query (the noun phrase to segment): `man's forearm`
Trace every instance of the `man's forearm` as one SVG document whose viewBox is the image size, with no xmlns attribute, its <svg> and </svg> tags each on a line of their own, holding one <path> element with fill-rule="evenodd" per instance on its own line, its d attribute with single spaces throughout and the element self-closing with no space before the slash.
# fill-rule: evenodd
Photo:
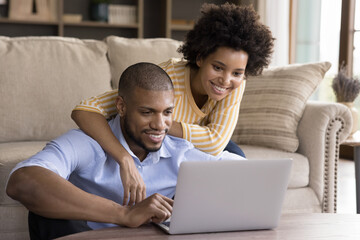
<svg viewBox="0 0 360 240">
<path fill-rule="evenodd" d="M 112 201 L 86 192 L 80 189 L 51 171 L 41 167 L 25 167 L 14 172 L 10 178 L 7 188 L 7 194 L 14 199 L 19 201 L 30 210 L 44 217 L 62 219 L 72 219 L 121 224 L 125 214 L 126 208 Z"/>
</svg>

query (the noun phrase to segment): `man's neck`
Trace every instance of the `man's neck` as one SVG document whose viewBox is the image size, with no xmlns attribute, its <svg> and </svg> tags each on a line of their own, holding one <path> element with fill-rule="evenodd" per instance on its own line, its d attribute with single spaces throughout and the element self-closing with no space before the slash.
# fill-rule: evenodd
<svg viewBox="0 0 360 240">
<path fill-rule="evenodd" d="M 147 152 L 142 149 L 142 151 L 137 151 L 133 149 L 130 148 L 133 153 L 137 156 L 141 163 L 147 156 L 148 154 L 148 152 Z"/>
</svg>

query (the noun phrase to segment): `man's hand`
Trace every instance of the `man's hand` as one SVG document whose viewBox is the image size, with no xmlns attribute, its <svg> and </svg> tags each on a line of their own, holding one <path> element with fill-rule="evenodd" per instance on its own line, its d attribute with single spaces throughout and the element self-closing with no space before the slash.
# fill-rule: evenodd
<svg viewBox="0 0 360 240">
<path fill-rule="evenodd" d="M 159 223 L 164 221 L 170 217 L 172 212 L 173 200 L 164 196 L 160 194 L 156 193 L 147 198 L 143 201 L 138 203 L 133 206 L 129 206 L 125 212 L 125 217 L 122 221 L 124 226 L 131 227 L 138 227 L 141 225 L 150 221 L 154 222 Z"/>
<path fill-rule="evenodd" d="M 136 167 L 132 158 L 133 157 L 129 157 L 129 159 L 123 159 L 123 160 L 120 165 L 120 174 L 123 185 L 124 190 L 124 194 L 123 205 L 127 204 L 131 207 L 134 203 L 138 203 L 142 201 L 146 198 L 146 188 L 145 184 Z M 130 196 L 130 201 L 129 198 L 129 194 Z"/>
</svg>

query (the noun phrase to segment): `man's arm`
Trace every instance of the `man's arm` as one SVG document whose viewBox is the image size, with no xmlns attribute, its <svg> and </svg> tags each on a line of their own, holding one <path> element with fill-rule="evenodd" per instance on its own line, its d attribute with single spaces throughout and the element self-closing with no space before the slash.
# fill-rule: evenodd
<svg viewBox="0 0 360 240">
<path fill-rule="evenodd" d="M 85 192 L 50 170 L 40 167 L 32 166 L 34 167 L 24 167 L 17 170 L 10 176 L 6 191 L 10 197 L 21 202 L 26 207 L 31 211 L 44 217 L 62 219 L 72 219 L 111 223 L 132 227 L 136 227 L 151 220 L 157 222 L 163 221 L 171 215 L 172 207 L 172 200 L 158 194 L 153 195 L 141 202 L 131 207 L 125 207 L 113 201 Z"/>
</svg>

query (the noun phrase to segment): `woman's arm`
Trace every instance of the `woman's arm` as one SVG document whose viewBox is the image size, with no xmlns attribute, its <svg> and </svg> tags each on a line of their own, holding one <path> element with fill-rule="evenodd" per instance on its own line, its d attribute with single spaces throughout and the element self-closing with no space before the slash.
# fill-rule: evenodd
<svg viewBox="0 0 360 240">
<path fill-rule="evenodd" d="M 76 110 L 74 110 L 71 116 L 78 126 L 87 134 L 98 142 L 100 146 L 118 162 L 120 166 L 120 174 L 124 189 L 124 199 L 123 204 L 133 205 L 133 204 L 141 201 L 146 198 L 146 188 L 142 178 L 137 170 L 133 159 L 123 146 L 120 143 L 113 133 L 106 120 L 105 117 L 98 113 Z"/>
<path fill-rule="evenodd" d="M 174 121 L 173 120 L 172 125 L 168 133 L 169 135 L 174 136 L 179 138 L 183 138 L 183 130 L 181 124 L 181 123 Z"/>
</svg>

